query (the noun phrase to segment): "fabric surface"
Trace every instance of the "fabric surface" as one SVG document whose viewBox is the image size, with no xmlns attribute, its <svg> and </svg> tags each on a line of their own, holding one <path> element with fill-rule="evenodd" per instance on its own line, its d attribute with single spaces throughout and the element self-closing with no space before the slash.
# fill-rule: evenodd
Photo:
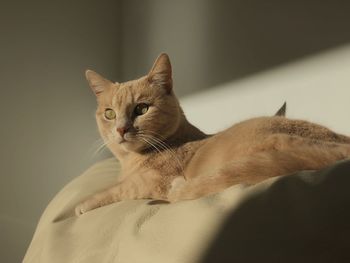
<svg viewBox="0 0 350 263">
<path fill-rule="evenodd" d="M 252 187 L 246 187 L 239 185 L 231 187 L 220 193 L 199 199 L 171 204 L 153 204 L 148 200 L 137 200 L 115 203 L 89 212 L 79 217 L 75 216 L 73 211 L 76 204 L 98 190 L 114 183 L 118 175 L 119 165 L 115 159 L 109 159 L 95 165 L 62 189 L 47 207 L 41 218 L 23 262 L 31 263 L 79 262 L 158 263 L 229 262 L 343 262 L 350 248 L 350 190 L 350 161 L 341 162 L 322 171 L 316 172 L 307 171 L 283 177 L 270 179 Z"/>
</svg>

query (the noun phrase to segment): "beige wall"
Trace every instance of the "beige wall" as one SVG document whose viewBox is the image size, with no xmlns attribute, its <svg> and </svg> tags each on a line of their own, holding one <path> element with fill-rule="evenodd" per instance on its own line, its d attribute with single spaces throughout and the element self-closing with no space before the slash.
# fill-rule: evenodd
<svg viewBox="0 0 350 263">
<path fill-rule="evenodd" d="M 93 68 L 105 73 L 108 77 L 117 79 L 119 70 L 119 34 L 118 30 L 119 8 L 117 1 L 23 1 L 13 0 L 6 3 L 2 0 L 0 11 L 0 87 L 1 91 L 0 100 L 0 165 L 1 169 L 0 200 L 0 262 L 20 262 L 28 245 L 35 226 L 41 213 L 51 198 L 69 181 L 96 160 L 92 155 L 92 146 L 97 137 L 94 116 L 95 98 L 89 90 L 83 75 L 86 68 Z"/>
<path fill-rule="evenodd" d="M 273 115 L 286 100 L 287 104 L 286 117 L 307 120 L 321 124 L 339 133 L 350 135 L 350 124 L 347 120 L 350 110 L 350 44 L 339 47 L 306 57 L 297 61 L 238 80 L 219 85 L 214 88 L 182 98 L 181 104 L 187 117 L 193 124 L 209 134 L 215 133 L 229 127 L 233 124 L 253 117 Z"/>
<path fill-rule="evenodd" d="M 208 50 L 207 33 L 208 35 L 207 25 L 208 17 L 210 17 L 209 0 L 179 0 L 175 1 L 163 0 L 146 0 L 142 1 L 132 0 L 124 0 L 122 3 L 122 33 L 123 35 L 121 47 L 122 69 L 122 80 L 128 80 L 145 74 L 151 67 L 153 62 L 160 52 L 166 52 L 170 55 L 174 71 L 174 80 L 177 90 L 177 94 L 182 95 L 207 87 L 206 83 L 206 79 L 203 75 L 203 71 L 207 62 L 205 54 Z"/>
<path fill-rule="evenodd" d="M 177 94 L 181 96 L 196 92 L 258 72 L 330 48 L 346 43 L 350 41 L 350 35 L 349 31 L 350 19 L 349 13 L 350 1 L 332 0 L 321 1 L 315 0 L 304 1 L 256 0 L 243 1 L 233 0 L 220 0 L 216 1 L 208 0 L 123 0 L 122 29 L 123 34 L 122 43 L 122 76 L 124 80 L 143 74 L 147 71 L 154 58 L 161 52 L 165 51 L 169 53 L 173 62 L 175 74 L 175 82 Z"/>
</svg>

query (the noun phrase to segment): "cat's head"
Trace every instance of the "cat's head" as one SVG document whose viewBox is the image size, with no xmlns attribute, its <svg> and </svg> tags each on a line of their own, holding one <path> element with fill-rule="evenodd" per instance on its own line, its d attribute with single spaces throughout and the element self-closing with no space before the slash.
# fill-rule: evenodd
<svg viewBox="0 0 350 263">
<path fill-rule="evenodd" d="M 163 53 L 158 57 L 149 73 L 145 76 L 138 79 L 122 83 L 114 83 L 104 78 L 100 75 L 90 70 L 86 70 L 86 77 L 90 86 L 97 98 L 98 107 L 96 113 L 96 119 L 100 133 L 107 145 L 114 153 L 122 151 L 127 152 L 133 151 L 138 152 L 150 147 L 151 144 L 160 145 L 155 140 L 164 140 L 172 136 L 177 130 L 181 120 L 182 112 L 177 99 L 173 93 L 171 64 L 168 55 Z"/>
</svg>

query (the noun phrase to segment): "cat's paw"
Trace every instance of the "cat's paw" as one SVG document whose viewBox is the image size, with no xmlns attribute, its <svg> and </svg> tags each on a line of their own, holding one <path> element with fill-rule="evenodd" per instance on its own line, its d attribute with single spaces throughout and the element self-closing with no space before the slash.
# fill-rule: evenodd
<svg viewBox="0 0 350 263">
<path fill-rule="evenodd" d="M 78 216 L 79 216 L 85 213 L 86 212 L 84 207 L 84 203 L 82 203 L 78 205 L 75 207 L 75 215 Z"/>
<path fill-rule="evenodd" d="M 75 215 L 77 215 L 78 216 L 83 214 L 100 206 L 96 200 L 91 198 L 79 204 L 75 207 Z"/>
</svg>

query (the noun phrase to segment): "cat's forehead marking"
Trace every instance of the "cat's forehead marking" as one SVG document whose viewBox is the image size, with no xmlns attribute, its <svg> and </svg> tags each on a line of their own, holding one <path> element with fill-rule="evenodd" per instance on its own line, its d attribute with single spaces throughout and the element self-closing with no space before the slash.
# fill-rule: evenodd
<svg viewBox="0 0 350 263">
<path fill-rule="evenodd" d="M 112 103 L 111 103 L 113 107 L 116 107 L 117 97 L 116 93 L 114 92 L 113 91 L 112 99 Z"/>
<path fill-rule="evenodd" d="M 122 84 L 121 84 L 114 90 L 112 98 L 112 106 L 118 108 L 124 108 L 128 103 L 133 102 L 134 98 L 131 85 L 129 85 L 124 83 Z"/>
<path fill-rule="evenodd" d="M 120 109 L 125 108 L 131 103 L 135 103 L 139 101 L 147 99 L 150 95 L 151 94 L 147 88 L 147 86 L 145 82 L 144 81 L 145 78 L 141 78 L 139 79 L 125 82 L 116 84 L 114 91 L 113 89 L 110 103 L 111 102 L 112 107 L 118 108 Z"/>
</svg>

